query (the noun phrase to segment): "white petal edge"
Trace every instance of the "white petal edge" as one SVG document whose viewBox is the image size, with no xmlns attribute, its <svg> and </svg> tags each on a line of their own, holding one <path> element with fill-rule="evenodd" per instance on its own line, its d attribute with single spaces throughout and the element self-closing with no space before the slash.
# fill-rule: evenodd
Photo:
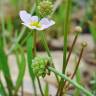
<svg viewBox="0 0 96 96">
<path fill-rule="evenodd" d="M 51 20 L 48 19 L 48 18 L 44 18 L 40 20 L 41 26 L 44 28 L 42 29 L 46 29 L 55 24 L 55 21 Z"/>
<path fill-rule="evenodd" d="M 31 22 L 38 22 L 39 20 L 38 16 L 32 16 L 31 18 Z"/>
<path fill-rule="evenodd" d="M 30 25 L 26 23 L 22 23 L 23 25 L 31 29 L 36 29 L 36 27 L 34 26 L 30 26 Z"/>
<path fill-rule="evenodd" d="M 31 15 L 24 10 L 23 10 L 21 11 L 20 11 L 19 15 L 21 19 L 24 23 L 29 23 L 31 20 Z"/>
<path fill-rule="evenodd" d="M 40 23 L 43 25 L 48 25 L 50 23 L 48 18 L 44 18 L 40 20 Z"/>
</svg>

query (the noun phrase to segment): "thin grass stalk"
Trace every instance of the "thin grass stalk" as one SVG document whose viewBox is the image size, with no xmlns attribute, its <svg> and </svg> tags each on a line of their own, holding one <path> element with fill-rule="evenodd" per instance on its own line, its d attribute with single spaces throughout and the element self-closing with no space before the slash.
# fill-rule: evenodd
<svg viewBox="0 0 96 96">
<path fill-rule="evenodd" d="M 75 37 L 70 50 L 67 58 L 67 64 L 68 64 L 72 51 L 77 40 L 79 34 L 77 33 Z M 65 69 L 65 71 L 66 71 L 66 70 Z"/>
<path fill-rule="evenodd" d="M 69 61 L 69 60 L 73 49 L 78 37 L 79 33 L 77 33 L 74 39 L 70 50 L 67 58 L 67 66 Z M 65 81 L 64 83 L 64 87 L 65 85 L 67 81 Z M 66 70 L 65 69 L 65 71 L 66 71 Z"/>
<path fill-rule="evenodd" d="M 73 74 L 72 73 L 71 79 L 73 79 L 77 71 L 82 57 L 84 50 L 85 47 L 82 47 L 81 51 L 78 62 L 77 61 L 76 67 Z M 68 88 L 70 84 L 69 83 L 65 86 L 67 90 L 67 88 Z"/>
<path fill-rule="evenodd" d="M 3 43 L 6 48 L 6 43 L 5 30 L 5 22 L 3 14 L 2 13 L 1 20 L 2 31 Z"/>
<path fill-rule="evenodd" d="M 43 92 L 40 81 L 39 77 L 38 76 L 37 79 L 40 91 L 42 96 L 44 96 Z"/>
<path fill-rule="evenodd" d="M 34 41 L 34 45 L 33 48 L 34 46 L 33 53 L 33 59 L 36 55 L 36 30 L 33 35 Z M 37 79 L 40 91 L 42 96 L 44 96 L 41 85 L 39 77 L 37 77 Z"/>
<path fill-rule="evenodd" d="M 41 37 L 42 45 L 43 45 L 49 57 L 52 59 L 52 58 L 49 47 L 48 46 L 46 38 L 45 39 L 46 36 L 44 32 L 42 32 L 40 33 Z M 58 84 L 59 83 L 59 79 L 57 75 L 55 74 Z M 53 63 L 52 61 L 52 67 L 55 68 L 54 64 Z"/>
<path fill-rule="evenodd" d="M 67 59 L 66 61 L 67 53 L 67 39 L 70 27 L 70 16 L 71 10 L 72 0 L 66 0 L 66 10 L 64 18 L 64 42 L 63 55 L 63 64 L 62 73 L 65 74 L 65 72 L 67 65 Z M 62 96 L 63 86 L 64 88 L 64 82 L 62 78 L 61 79 L 60 83 L 57 93 L 59 96 Z"/>
</svg>

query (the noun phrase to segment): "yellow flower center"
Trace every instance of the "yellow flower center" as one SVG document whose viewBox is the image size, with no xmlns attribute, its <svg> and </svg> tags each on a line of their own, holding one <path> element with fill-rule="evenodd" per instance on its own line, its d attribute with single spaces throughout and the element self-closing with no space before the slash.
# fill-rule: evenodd
<svg viewBox="0 0 96 96">
<path fill-rule="evenodd" d="M 36 21 L 34 22 L 32 22 L 31 21 L 30 26 L 34 26 L 40 28 L 41 26 L 40 22 Z"/>
</svg>

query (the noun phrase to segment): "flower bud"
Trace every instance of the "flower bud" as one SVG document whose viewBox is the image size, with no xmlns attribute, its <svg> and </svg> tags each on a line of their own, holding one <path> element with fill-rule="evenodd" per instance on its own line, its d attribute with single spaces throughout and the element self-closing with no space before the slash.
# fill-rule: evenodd
<svg viewBox="0 0 96 96">
<path fill-rule="evenodd" d="M 41 16 L 41 17 L 45 17 L 51 14 L 53 10 L 53 7 L 52 2 L 51 2 L 47 0 L 44 0 L 41 2 L 40 3 L 38 6 L 38 11 Z"/>
<path fill-rule="evenodd" d="M 75 31 L 81 33 L 82 32 L 82 28 L 80 26 L 76 26 L 75 29 Z"/>
<path fill-rule="evenodd" d="M 87 41 L 86 43 L 85 41 L 81 43 L 82 47 L 86 47 L 87 45 Z"/>
<path fill-rule="evenodd" d="M 33 72 L 35 76 L 40 76 L 45 77 L 45 76 L 48 72 L 47 68 L 50 64 L 50 60 L 52 60 L 48 57 L 36 56 L 38 57 L 35 57 L 32 61 L 32 66 Z"/>
</svg>

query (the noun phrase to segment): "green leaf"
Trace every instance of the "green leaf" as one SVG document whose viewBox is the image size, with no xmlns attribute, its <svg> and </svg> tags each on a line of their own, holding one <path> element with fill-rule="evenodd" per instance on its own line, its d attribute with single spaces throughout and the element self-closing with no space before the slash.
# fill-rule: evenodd
<svg viewBox="0 0 96 96">
<path fill-rule="evenodd" d="M 7 96 L 6 92 L 5 91 L 4 87 L 1 81 L 0 82 L 0 96 Z"/>
<path fill-rule="evenodd" d="M 33 71 L 31 65 L 32 67 L 32 60 L 34 57 L 32 54 L 32 50 L 34 45 L 33 44 L 34 41 L 32 36 L 30 36 L 27 41 L 27 54 L 28 66 L 30 75 L 33 81 L 35 79 L 35 75 L 34 77 Z"/>
<path fill-rule="evenodd" d="M 44 96 L 49 96 L 49 87 L 47 82 L 46 84 L 44 94 Z"/>
<path fill-rule="evenodd" d="M 90 27 L 92 36 L 95 43 L 96 43 L 96 25 L 95 25 L 91 23 L 90 22 Z"/>
<path fill-rule="evenodd" d="M 13 27 L 11 18 L 8 18 L 7 25 L 7 26 L 8 33 L 9 31 L 11 35 L 12 31 Z"/>
<path fill-rule="evenodd" d="M 35 80 L 35 76 L 32 69 L 32 60 L 34 57 L 33 53 L 32 55 L 33 52 L 32 52 L 34 49 L 34 40 L 33 31 L 32 34 L 28 39 L 27 42 L 27 58 L 29 71 L 30 76 L 33 83 L 34 91 L 36 95 L 36 91 Z"/>
<path fill-rule="evenodd" d="M 3 44 L 5 47 L 6 43 L 6 39 L 4 33 L 5 35 L 5 20 L 3 14 L 1 16 L 1 24 L 2 34 Z"/>
<path fill-rule="evenodd" d="M 20 63 L 19 61 L 16 63 L 19 63 L 18 66 L 19 72 L 18 77 L 16 82 L 16 86 L 14 92 L 15 96 L 17 94 L 19 89 L 22 84 L 25 72 L 26 64 L 24 53 L 23 49 L 19 46 L 21 55 L 21 58 Z M 17 56 L 18 58 L 20 57 L 18 56 Z"/>
<path fill-rule="evenodd" d="M 2 50 L 4 49 L 0 49 L 0 59 L 1 71 L 2 71 L 7 84 L 8 89 L 9 93 L 10 96 L 12 96 L 12 91 L 14 87 L 13 88 L 13 83 L 11 78 L 10 69 L 9 69 L 7 57 L 4 51 Z"/>
</svg>

